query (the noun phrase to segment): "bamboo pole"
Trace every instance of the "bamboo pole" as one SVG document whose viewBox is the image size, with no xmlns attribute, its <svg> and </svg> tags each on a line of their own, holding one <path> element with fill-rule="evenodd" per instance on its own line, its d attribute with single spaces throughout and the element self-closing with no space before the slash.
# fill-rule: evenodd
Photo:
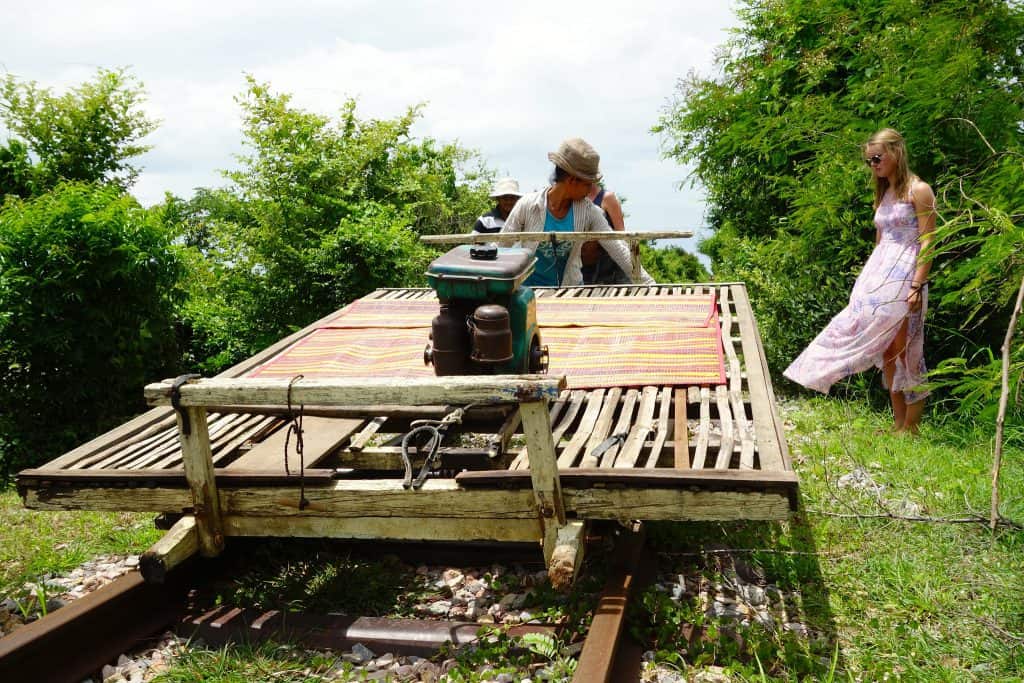
<svg viewBox="0 0 1024 683">
<path fill-rule="evenodd" d="M 992 491 L 990 517 L 990 528 L 995 531 L 999 519 L 998 508 L 999 498 L 998 481 L 1001 465 L 1004 424 L 1008 401 L 1009 385 L 1010 346 L 1024 300 L 1024 277 L 1021 283 L 1002 348 L 1001 390 L 997 413 L 994 458 L 992 472 Z"/>
</svg>

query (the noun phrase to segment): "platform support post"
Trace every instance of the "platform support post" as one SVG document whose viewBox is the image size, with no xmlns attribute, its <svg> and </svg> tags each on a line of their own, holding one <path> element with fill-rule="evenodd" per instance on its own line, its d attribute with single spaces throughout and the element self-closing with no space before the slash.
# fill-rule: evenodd
<svg viewBox="0 0 1024 683">
<path fill-rule="evenodd" d="M 184 470 L 192 495 L 200 555 L 213 558 L 222 552 L 224 545 L 224 534 L 220 502 L 213 469 L 206 408 L 186 405 L 180 409 L 177 415 Z"/>
<path fill-rule="evenodd" d="M 552 433 L 549 413 L 546 401 L 529 401 L 520 404 L 523 428 L 529 455 L 529 463 L 532 485 L 543 535 L 543 549 L 545 562 L 549 567 L 557 543 L 558 529 L 566 524 L 565 510 L 557 467 L 556 453 Z"/>
<path fill-rule="evenodd" d="M 191 515 L 186 515 L 176 522 L 170 530 L 154 545 L 140 557 L 140 570 L 144 579 L 150 583 L 163 583 L 168 572 L 186 560 L 198 551 L 199 544 L 195 518 Z"/>
</svg>

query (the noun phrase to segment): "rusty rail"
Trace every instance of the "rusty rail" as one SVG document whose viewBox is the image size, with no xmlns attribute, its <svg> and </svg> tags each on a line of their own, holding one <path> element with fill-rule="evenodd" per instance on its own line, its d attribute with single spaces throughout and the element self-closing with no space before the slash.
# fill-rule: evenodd
<svg viewBox="0 0 1024 683">
<path fill-rule="evenodd" d="M 138 572 L 128 574 L 76 601 L 24 626 L 0 640 L 0 681 L 75 682 L 85 679 L 118 657 L 174 623 L 186 609 L 187 594 L 193 571 L 188 567 L 172 574 L 164 585 L 146 584 Z"/>
</svg>

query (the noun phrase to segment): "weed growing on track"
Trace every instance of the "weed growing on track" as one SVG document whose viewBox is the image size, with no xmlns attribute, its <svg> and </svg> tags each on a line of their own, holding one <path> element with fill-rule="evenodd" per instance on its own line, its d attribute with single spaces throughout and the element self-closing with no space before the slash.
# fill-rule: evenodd
<svg viewBox="0 0 1024 683">
<path fill-rule="evenodd" d="M 152 515 L 128 513 L 110 513 L 67 511 L 34 511 L 25 509 L 14 488 L 0 492 L 0 600 L 11 598 L 21 599 L 25 582 L 40 582 L 44 576 L 64 574 L 85 561 L 100 555 L 120 555 L 141 553 L 156 541 L 163 533 L 154 528 Z"/>
</svg>

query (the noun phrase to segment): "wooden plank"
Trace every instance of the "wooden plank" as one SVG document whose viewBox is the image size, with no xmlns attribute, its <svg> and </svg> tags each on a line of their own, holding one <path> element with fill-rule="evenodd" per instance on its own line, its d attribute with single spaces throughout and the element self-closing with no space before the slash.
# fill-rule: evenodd
<svg viewBox="0 0 1024 683">
<path fill-rule="evenodd" d="M 783 492 L 739 491 L 716 491 L 685 489 L 614 489 L 590 488 L 586 489 L 565 489 L 566 506 L 580 519 L 608 519 L 627 524 L 636 519 L 654 521 L 787 520 L 790 514 L 790 497 Z"/>
<path fill-rule="evenodd" d="M 549 581 L 553 589 L 560 591 L 566 591 L 571 587 L 583 563 L 585 547 L 585 523 L 581 521 L 573 521 L 558 530 L 556 542 L 548 568 Z"/>
<path fill-rule="evenodd" d="M 219 465 L 245 443 L 249 441 L 262 441 L 266 435 L 278 426 L 279 420 L 272 416 L 264 416 L 257 420 L 229 442 L 226 443 L 213 453 L 213 460 L 215 467 Z"/>
<path fill-rule="evenodd" d="M 492 459 L 497 459 L 505 453 L 512 437 L 521 424 L 521 416 L 517 407 L 513 412 L 510 413 L 496 433 L 488 440 L 488 456 Z"/>
<path fill-rule="evenodd" d="M 377 377 L 342 379 L 303 379 L 298 381 L 245 378 L 227 379 L 201 379 L 184 384 L 180 389 L 180 405 L 211 407 L 252 403 L 258 405 L 288 403 L 288 393 L 291 392 L 292 404 L 346 405 L 361 401 L 368 403 L 402 403 L 410 405 L 421 405 L 517 402 L 534 400 L 546 401 L 557 397 L 559 391 L 565 387 L 565 378 L 540 375 L 494 375 L 490 376 L 450 376 L 434 378 L 383 378 Z M 170 404 L 171 383 L 154 383 L 144 389 L 145 398 L 153 405 Z"/>
<path fill-rule="evenodd" d="M 199 549 L 199 542 L 195 518 L 191 515 L 186 515 L 177 521 L 167 533 L 140 557 L 139 568 L 144 579 L 151 583 L 163 583 L 169 571 L 197 553 Z"/>
<path fill-rule="evenodd" d="M 538 401 L 524 403 L 520 405 L 524 433 L 530 454 L 530 475 L 537 509 L 543 529 L 543 544 L 545 563 L 550 564 L 556 541 L 558 528 L 566 524 L 566 518 L 558 472 L 555 449 L 549 414 L 546 403 Z"/>
<path fill-rule="evenodd" d="M 688 238 L 693 236 L 693 232 L 686 230 L 644 232 L 636 231 L 598 231 L 547 233 L 539 236 L 528 233 L 469 233 L 434 235 L 421 235 L 420 240 L 426 244 L 479 244 L 496 243 L 506 245 L 522 242 L 531 242 L 546 241 L 552 235 L 559 241 L 577 243 L 581 242 L 614 240 L 631 242 L 657 239 L 680 238 Z"/>
<path fill-rule="evenodd" d="M 536 519 L 449 518 L 425 517 L 351 517 L 342 519 L 326 517 L 251 517 L 230 515 L 225 518 L 225 532 L 231 536 L 378 539 L 444 541 L 472 541 L 527 542 L 540 540 L 541 535 L 540 526 Z"/>
<path fill-rule="evenodd" d="M 237 487 L 222 486 L 220 492 L 225 514 L 254 517 L 268 524 L 275 518 L 340 518 L 356 520 L 363 518 L 445 518 L 511 520 L 531 520 L 540 538 L 537 511 L 530 472 L 462 472 L 456 481 L 428 479 L 420 492 L 405 491 L 397 480 L 338 481 L 306 489 L 307 507 L 300 513 L 297 503 L 297 486 Z M 560 474 L 565 510 L 581 519 L 782 519 L 784 515 L 771 516 L 757 506 L 767 506 L 777 514 L 780 500 L 795 507 L 797 481 L 794 473 L 732 470 L 679 471 L 670 469 L 592 470 L 572 469 Z M 33 509 L 82 509 L 143 512 L 181 511 L 191 504 L 187 488 L 130 488 L 87 485 L 83 487 L 22 489 L 27 506 Z"/>
<path fill-rule="evenodd" d="M 699 401 L 699 419 L 697 439 L 693 460 L 692 468 L 696 470 L 704 468 L 707 456 L 709 436 L 710 434 L 710 389 L 706 386 L 700 388 L 698 395 Z"/>
<path fill-rule="evenodd" d="M 777 489 L 784 490 L 794 490 L 798 480 L 795 473 L 783 471 L 769 472 L 731 469 L 727 470 L 705 469 L 677 470 L 672 468 L 638 469 L 573 468 L 560 471 L 560 478 L 563 488 L 612 487 L 630 489 L 673 487 L 681 488 L 694 487 L 712 489 L 759 490 Z M 502 489 L 529 488 L 531 483 L 528 473 L 502 470 L 462 472 L 455 477 L 455 483 L 465 488 L 488 487 L 498 487 Z"/>
<path fill-rule="evenodd" d="M 670 428 L 669 417 L 672 404 L 672 387 L 663 387 L 661 391 L 660 396 L 658 415 L 656 426 L 655 435 L 646 464 L 646 468 L 653 468 L 657 466 L 662 450 L 667 439 Z"/>
<path fill-rule="evenodd" d="M 719 304 L 721 312 L 722 336 L 723 344 L 729 363 L 729 396 L 736 432 L 739 437 L 741 445 L 740 468 L 752 469 L 754 465 L 755 444 L 752 426 L 747 418 L 742 395 L 742 384 L 743 374 L 735 348 L 736 338 L 732 335 L 733 317 L 728 287 L 722 286 L 719 292 Z"/>
<path fill-rule="evenodd" d="M 658 396 L 658 388 L 654 386 L 645 386 L 642 391 L 640 404 L 637 415 L 637 420 L 633 425 L 627 438 L 615 462 L 615 468 L 635 467 L 648 436 L 654 429 L 654 423 L 653 418 Z"/>
<path fill-rule="evenodd" d="M 312 417 L 302 417 L 304 463 L 306 467 L 315 467 L 316 463 L 340 446 L 363 425 L 363 421 L 356 419 L 339 419 Z M 288 470 L 299 471 L 299 459 L 295 449 L 297 435 L 293 434 L 289 439 L 287 426 L 282 428 L 226 466 L 227 470 L 239 469 L 277 471 L 285 472 L 284 449 L 286 440 L 290 440 L 288 458 Z"/>
<path fill-rule="evenodd" d="M 203 556 L 212 557 L 221 553 L 224 546 L 224 539 L 219 496 L 213 470 L 205 407 L 187 407 L 177 414 L 184 472 L 191 492 L 200 552 Z"/>
<path fill-rule="evenodd" d="M 691 387 L 686 389 L 682 388 L 676 388 L 674 406 L 675 410 L 673 435 L 674 449 L 674 468 L 679 469 L 686 469 L 690 467 L 689 452 L 689 431 L 686 417 L 687 411 L 687 392 Z"/>
<path fill-rule="evenodd" d="M 714 465 L 715 469 L 728 469 L 732 458 L 734 446 L 734 427 L 726 387 L 718 384 L 715 388 L 716 405 L 719 413 L 719 422 L 721 433 L 718 455 Z"/>
<path fill-rule="evenodd" d="M 559 468 L 571 467 L 575 462 L 579 454 L 590 438 L 602 407 L 605 389 L 598 389 L 586 393 L 585 400 L 587 406 L 571 440 L 562 450 L 557 462 Z"/>
<path fill-rule="evenodd" d="M 155 449 L 140 461 L 142 468 L 154 468 L 161 469 L 182 466 L 182 452 L 179 446 L 169 443 L 159 449 Z M 226 427 L 233 423 L 225 420 L 220 415 L 211 413 L 211 417 L 216 416 L 215 420 L 211 420 L 211 435 L 215 434 L 219 436 Z M 211 459 L 212 457 L 212 442 L 211 444 Z"/>
<path fill-rule="evenodd" d="M 622 393 L 621 387 L 611 387 L 607 392 L 603 400 L 603 405 L 586 446 L 580 467 L 596 467 L 599 459 L 593 455 L 593 451 L 607 438 L 611 429 L 612 421 Z"/>
<path fill-rule="evenodd" d="M 379 430 L 387 420 L 387 416 L 377 416 L 367 422 L 359 432 L 352 440 L 348 446 L 348 450 L 355 452 L 362 450 Z"/>
<path fill-rule="evenodd" d="M 633 423 L 633 414 L 639 393 L 636 389 L 629 389 L 626 393 L 617 422 L 612 433 L 614 435 L 621 435 L 628 436 Z M 614 467 L 620 449 L 620 445 L 612 445 L 601 457 L 599 467 Z"/>
<path fill-rule="evenodd" d="M 748 377 L 748 384 L 757 450 L 761 470 L 791 470 L 782 423 L 776 411 L 775 398 L 760 339 L 746 293 L 745 287 L 741 284 L 730 287 L 740 329 L 744 361 Z"/>
</svg>

